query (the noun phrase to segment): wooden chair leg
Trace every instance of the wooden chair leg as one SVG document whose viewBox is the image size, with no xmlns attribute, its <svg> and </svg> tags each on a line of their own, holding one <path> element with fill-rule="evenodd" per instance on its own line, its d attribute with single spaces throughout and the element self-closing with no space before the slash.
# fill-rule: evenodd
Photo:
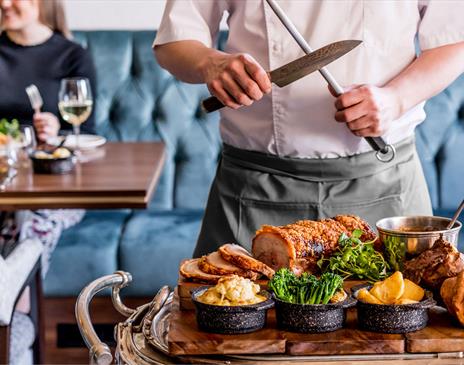
<svg viewBox="0 0 464 365">
<path fill-rule="evenodd" d="M 0 326 L 0 364 L 9 364 L 9 354 L 10 334 L 10 326 Z"/>
</svg>

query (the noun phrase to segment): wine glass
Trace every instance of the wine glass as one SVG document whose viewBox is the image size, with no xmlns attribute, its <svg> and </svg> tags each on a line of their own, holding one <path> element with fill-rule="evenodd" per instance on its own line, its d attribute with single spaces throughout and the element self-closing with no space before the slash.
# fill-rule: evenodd
<svg viewBox="0 0 464 365">
<path fill-rule="evenodd" d="M 0 145 L 0 191 L 4 191 L 7 185 L 11 182 L 12 178 L 16 175 L 16 171 L 14 167 L 16 160 L 16 147 L 9 143 Z"/>
<path fill-rule="evenodd" d="M 80 129 L 80 125 L 86 121 L 91 114 L 93 102 L 89 80 L 86 78 L 66 78 L 61 80 L 59 95 L 59 102 L 58 104 L 61 116 L 64 120 L 72 125 L 75 136 L 75 153 L 79 158 L 80 154 L 79 141 Z"/>
<path fill-rule="evenodd" d="M 20 143 L 21 150 L 18 154 L 18 162 L 20 166 L 25 168 L 29 167 L 30 163 L 29 157 L 33 153 L 37 146 L 37 142 L 33 126 L 24 125 L 20 127 L 21 132 Z"/>
</svg>

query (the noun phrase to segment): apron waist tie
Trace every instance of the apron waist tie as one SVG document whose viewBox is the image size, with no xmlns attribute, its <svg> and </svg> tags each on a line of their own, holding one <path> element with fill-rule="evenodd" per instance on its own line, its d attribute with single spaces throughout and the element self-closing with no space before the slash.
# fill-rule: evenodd
<svg viewBox="0 0 464 365">
<path fill-rule="evenodd" d="M 222 158 L 224 163 L 230 163 L 245 169 L 252 170 L 275 175 L 290 177 L 296 179 L 315 182 L 322 181 L 340 181 L 360 178 L 377 174 L 399 164 L 408 162 L 414 158 L 415 150 L 415 144 L 414 137 L 409 137 L 395 144 L 396 156 L 392 161 L 386 163 L 378 161 L 375 155 L 375 151 L 367 152 L 351 156 L 335 158 L 319 159 L 307 159 L 284 157 L 259 152 L 240 149 L 227 144 L 223 144 Z"/>
</svg>

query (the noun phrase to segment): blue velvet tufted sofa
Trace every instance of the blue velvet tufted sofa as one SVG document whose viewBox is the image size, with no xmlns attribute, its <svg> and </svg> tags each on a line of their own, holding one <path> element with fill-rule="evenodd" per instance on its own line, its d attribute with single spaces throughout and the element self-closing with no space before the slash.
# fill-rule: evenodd
<svg viewBox="0 0 464 365">
<path fill-rule="evenodd" d="M 88 211 L 82 222 L 64 233 L 53 255 L 50 270 L 45 281 L 45 292 L 48 297 L 76 296 L 85 285 L 97 277 L 119 270 L 132 272 L 134 281 L 125 292 L 133 296 L 151 296 L 163 284 L 175 285 L 179 261 L 192 254 L 199 228 L 210 184 L 214 174 L 220 148 L 220 139 L 218 129 L 218 115 L 204 115 L 199 108 L 199 101 L 208 94 L 204 86 L 184 84 L 176 80 L 158 66 L 153 56 L 151 48 L 155 32 L 97 31 L 75 33 L 76 40 L 91 51 L 97 71 L 96 122 L 97 132 L 114 141 L 165 141 L 167 149 L 167 161 L 156 194 L 148 210 Z M 450 216 L 464 195 L 464 121 L 463 117 L 464 93 L 464 75 L 444 92 L 427 103 L 428 118 L 417 130 L 417 144 L 426 174 L 436 214 Z M 227 35 L 223 32 L 219 43 L 224 44 Z M 464 240 L 461 234 L 461 245 Z"/>
</svg>

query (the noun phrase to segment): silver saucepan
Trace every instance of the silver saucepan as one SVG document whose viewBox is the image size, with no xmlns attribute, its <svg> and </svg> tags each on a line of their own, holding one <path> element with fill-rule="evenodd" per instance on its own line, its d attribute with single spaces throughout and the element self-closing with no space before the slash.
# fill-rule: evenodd
<svg viewBox="0 0 464 365">
<path fill-rule="evenodd" d="M 457 248 L 459 232 L 462 226 L 462 222 L 456 221 L 451 229 L 446 228 L 451 220 L 450 218 L 431 216 L 399 216 L 381 219 L 376 223 L 376 227 L 379 233 L 379 239 L 384 245 L 387 242 L 404 245 L 407 253 L 411 255 L 418 255 L 423 251 L 433 246 L 434 242 L 441 236 Z"/>
</svg>

